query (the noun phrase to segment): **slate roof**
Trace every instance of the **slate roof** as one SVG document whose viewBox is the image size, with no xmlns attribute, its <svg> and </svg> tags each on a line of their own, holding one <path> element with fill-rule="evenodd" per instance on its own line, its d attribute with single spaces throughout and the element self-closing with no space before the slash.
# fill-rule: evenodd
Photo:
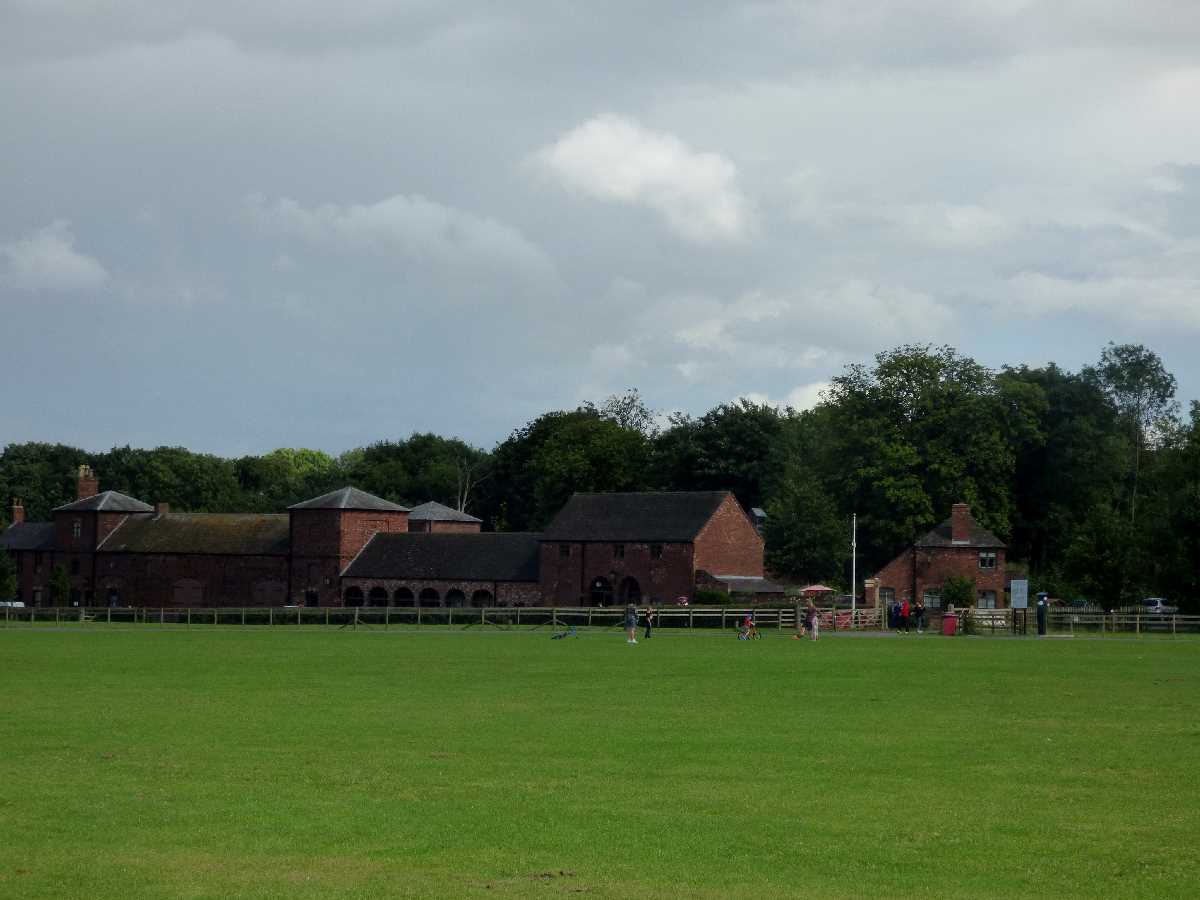
<svg viewBox="0 0 1200 900">
<path fill-rule="evenodd" d="M 571 497 L 542 534 L 542 539 L 549 541 L 631 541 L 684 542 L 693 540 L 729 494 L 726 490 L 703 492 L 576 493 Z"/>
<path fill-rule="evenodd" d="M 94 511 L 134 513 L 141 512 L 153 512 L 154 507 L 137 499 L 116 491 L 109 490 L 68 504 L 57 507 L 52 511 Z"/>
<path fill-rule="evenodd" d="M 343 572 L 343 577 L 436 580 L 535 582 L 539 579 L 539 535 L 535 533 L 490 533 L 457 534 L 419 533 L 377 533 Z"/>
<path fill-rule="evenodd" d="M 482 520 L 434 501 L 431 501 L 412 508 L 409 517 L 410 521 L 426 520 L 431 521 L 446 521 L 476 523 L 481 523 Z"/>
<path fill-rule="evenodd" d="M 134 515 L 121 524 L 100 546 L 100 552 L 118 552 L 164 554 L 204 554 L 280 556 L 288 553 L 290 543 L 289 516 L 285 514 L 214 514 L 173 513 L 161 515 Z"/>
<path fill-rule="evenodd" d="M 11 550 L 52 550 L 55 545 L 55 526 L 53 522 L 24 522 L 14 524 L 0 533 L 0 549 Z"/>
<path fill-rule="evenodd" d="M 952 520 L 948 518 L 916 541 L 916 547 L 968 547 L 991 548 L 1003 548 L 1007 546 L 993 534 L 978 524 L 974 518 L 968 514 L 969 534 L 969 543 L 953 543 L 951 538 L 952 530 L 951 526 Z"/>
<path fill-rule="evenodd" d="M 732 593 L 759 593 L 785 594 L 789 591 L 789 587 L 762 577 L 742 576 L 714 575 L 714 579 L 725 584 L 728 591 Z"/>
<path fill-rule="evenodd" d="M 409 509 L 353 487 L 348 486 L 309 500 L 287 507 L 291 510 L 302 509 L 334 509 L 408 512 Z"/>
</svg>

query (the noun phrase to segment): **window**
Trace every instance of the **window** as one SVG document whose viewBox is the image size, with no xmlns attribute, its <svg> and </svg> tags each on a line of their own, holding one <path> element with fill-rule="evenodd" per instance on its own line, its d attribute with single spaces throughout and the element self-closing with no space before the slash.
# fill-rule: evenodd
<svg viewBox="0 0 1200 900">
<path fill-rule="evenodd" d="M 996 609 L 996 591 L 985 590 L 987 591 L 978 591 L 977 598 L 977 608 L 984 609 Z"/>
<path fill-rule="evenodd" d="M 663 548 L 661 544 L 650 544 L 650 555 L 652 559 L 657 560 L 661 559 L 663 554 Z"/>
<path fill-rule="evenodd" d="M 566 558 L 570 556 L 570 544 L 559 544 L 559 556 L 562 558 Z"/>
<path fill-rule="evenodd" d="M 71 560 L 70 570 L 72 576 L 78 575 L 80 571 L 80 564 L 78 560 Z"/>
<path fill-rule="evenodd" d="M 82 523 L 80 519 L 74 519 L 72 525 L 72 537 L 77 538 L 81 537 Z"/>
<path fill-rule="evenodd" d="M 889 606 L 895 602 L 895 588 L 879 588 L 879 599 L 881 603 Z"/>
<path fill-rule="evenodd" d="M 615 559 L 624 559 L 625 555 L 625 546 L 622 544 L 615 544 L 613 547 L 613 555 Z"/>
<path fill-rule="evenodd" d="M 942 604 L 940 592 L 933 590 L 924 590 L 923 597 L 925 605 L 928 609 L 940 609 Z"/>
<path fill-rule="evenodd" d="M 994 569 L 996 566 L 996 551 L 981 551 L 979 554 L 979 569 Z"/>
</svg>

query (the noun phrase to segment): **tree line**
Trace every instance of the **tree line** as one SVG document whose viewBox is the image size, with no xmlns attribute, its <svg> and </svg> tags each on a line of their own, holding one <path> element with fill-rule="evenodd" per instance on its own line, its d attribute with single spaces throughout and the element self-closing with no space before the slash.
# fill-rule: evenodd
<svg viewBox="0 0 1200 900">
<path fill-rule="evenodd" d="M 1116 606 L 1149 595 L 1162 595 L 1194 610 L 1200 600 L 1200 405 L 1194 401 L 1184 416 L 1175 400 L 1175 381 L 1154 352 L 1142 346 L 1109 344 L 1095 364 L 1074 372 L 1056 366 L 987 368 L 951 348 L 909 344 L 877 355 L 871 365 L 851 365 L 836 377 L 815 408 L 799 411 L 740 400 L 695 416 L 677 413 L 661 423 L 635 390 L 574 409 L 547 412 L 518 428 L 488 452 L 456 438 L 423 433 L 377 443 L 334 456 L 318 450 L 282 448 L 260 456 L 225 458 L 176 447 L 117 448 L 97 453 L 59 444 L 13 443 L 0 454 L 0 497 L 23 497 L 29 520 L 46 519 L 53 507 L 73 499 L 77 466 L 91 464 L 108 488 L 187 511 L 275 512 L 348 483 L 406 506 L 434 500 L 478 516 L 494 531 L 539 530 L 574 491 L 732 490 L 744 506 L 765 508 L 768 566 L 785 579 L 849 587 L 850 515 L 858 514 L 859 577 L 877 570 L 905 546 L 947 516 L 952 502 L 966 501 L 981 524 L 1008 542 L 1011 572 L 1028 572 L 1034 590 Z"/>
</svg>

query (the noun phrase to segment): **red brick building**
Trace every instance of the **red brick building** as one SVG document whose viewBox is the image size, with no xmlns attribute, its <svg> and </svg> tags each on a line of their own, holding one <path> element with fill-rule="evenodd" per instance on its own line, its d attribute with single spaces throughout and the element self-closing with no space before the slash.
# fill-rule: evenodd
<svg viewBox="0 0 1200 900">
<path fill-rule="evenodd" d="M 763 541 L 749 517 L 730 492 L 665 492 L 659 493 L 574 494 L 541 535 L 540 578 L 544 602 L 549 605 L 603 605 L 651 600 L 670 602 L 681 596 L 692 597 L 698 579 L 743 576 L 763 578 Z"/>
<path fill-rule="evenodd" d="M 19 575 L 18 599 L 29 605 L 49 605 L 53 571 L 61 565 L 70 579 L 69 603 L 89 606 L 240 607 L 298 605 L 562 605 L 692 596 L 698 581 L 727 575 L 761 580 L 763 545 L 755 527 L 729 492 L 574 495 L 544 534 L 479 533 L 480 520 L 436 503 L 411 510 L 349 486 L 292 506 L 283 515 L 172 513 L 163 503 L 155 507 L 115 491 L 100 492 L 94 472 L 81 466 L 77 500 L 53 510 L 53 522 L 27 523 L 19 500 L 13 503 L 13 524 L 0 535 L 0 548 L 16 559 Z"/>
<path fill-rule="evenodd" d="M 1005 595 L 1005 544 L 975 521 L 967 504 L 959 503 L 952 507 L 951 516 L 917 541 L 866 582 L 867 603 L 888 606 L 893 602 L 923 597 L 929 609 L 941 608 L 941 589 L 946 579 L 955 576 L 973 579 L 976 589 L 976 606 L 983 608 L 1003 608 L 1007 602 Z"/>
</svg>

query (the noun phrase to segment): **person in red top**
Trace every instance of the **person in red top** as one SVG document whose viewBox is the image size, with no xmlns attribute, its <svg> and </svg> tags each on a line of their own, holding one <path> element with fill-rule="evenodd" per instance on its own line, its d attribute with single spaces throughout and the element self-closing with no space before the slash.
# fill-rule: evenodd
<svg viewBox="0 0 1200 900">
<path fill-rule="evenodd" d="M 901 605 L 900 614 L 900 624 L 906 634 L 909 633 L 909 625 L 911 610 L 909 599 L 904 599 Z"/>
</svg>

